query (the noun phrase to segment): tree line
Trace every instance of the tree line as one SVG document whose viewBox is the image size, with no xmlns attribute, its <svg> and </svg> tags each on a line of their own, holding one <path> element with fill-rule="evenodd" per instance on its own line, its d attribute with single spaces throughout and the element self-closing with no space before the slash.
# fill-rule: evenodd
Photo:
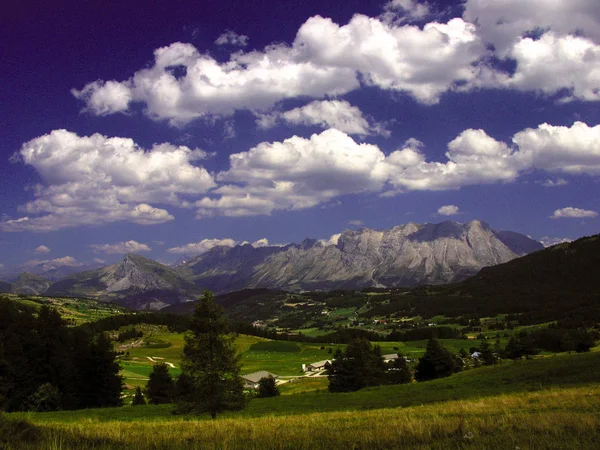
<svg viewBox="0 0 600 450">
<path fill-rule="evenodd" d="M 67 322 L 53 309 L 43 305 L 35 315 L 36 310 L 6 299 L 0 299 L 0 410 L 10 411 L 31 410 L 39 411 L 116 406 L 121 405 L 122 378 L 118 375 L 119 369 L 112 343 L 104 334 L 94 334 L 82 328 L 69 327 Z"/>
</svg>

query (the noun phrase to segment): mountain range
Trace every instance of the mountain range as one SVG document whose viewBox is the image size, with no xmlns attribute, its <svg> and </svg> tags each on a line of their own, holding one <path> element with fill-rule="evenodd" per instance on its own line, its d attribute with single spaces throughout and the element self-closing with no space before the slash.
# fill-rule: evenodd
<svg viewBox="0 0 600 450">
<path fill-rule="evenodd" d="M 368 287 L 413 286 L 451 283 L 467 278 L 485 267 L 503 263 L 543 248 L 542 244 L 518 233 L 492 230 L 486 223 L 476 220 L 466 224 L 450 221 L 434 224 L 419 224 L 411 223 L 384 230 L 361 229 L 342 231 L 336 243 L 307 239 L 300 243 L 281 246 L 254 247 L 249 244 L 232 247 L 218 246 L 175 267 L 170 267 L 144 257 L 129 254 L 119 263 L 70 275 L 52 284 L 44 291 L 45 295 L 90 297 L 115 302 L 134 309 L 160 309 L 167 305 L 190 301 L 207 288 L 219 294 L 249 288 L 265 288 L 292 291 L 344 289 L 358 289 Z M 0 285 L 0 289 L 17 292 L 16 282 L 9 287 Z M 35 289 L 23 280 L 17 289 Z M 35 279 L 36 293 L 40 287 L 40 279 Z"/>
</svg>

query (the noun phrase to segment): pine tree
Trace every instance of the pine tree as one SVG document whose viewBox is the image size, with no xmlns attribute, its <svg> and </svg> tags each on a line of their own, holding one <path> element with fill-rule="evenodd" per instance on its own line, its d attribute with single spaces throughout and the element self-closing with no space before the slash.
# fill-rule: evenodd
<svg viewBox="0 0 600 450">
<path fill-rule="evenodd" d="M 418 381 L 424 381 L 448 376 L 459 370 L 459 369 L 453 356 L 448 350 L 443 347 L 437 339 L 429 339 L 425 354 L 420 358 L 415 371 L 415 379 Z"/>
<path fill-rule="evenodd" d="M 142 392 L 142 390 L 140 386 L 136 387 L 135 394 L 133 399 L 131 405 L 134 406 L 146 405 L 146 401 Z"/>
<path fill-rule="evenodd" d="M 191 383 L 193 390 L 188 397 L 178 400 L 178 412 L 209 413 L 213 419 L 222 411 L 229 410 L 242 409 L 245 405 L 245 400 L 243 392 L 243 383 L 240 377 L 240 363 L 233 344 L 233 337 L 227 337 L 228 330 L 227 322 L 221 307 L 215 304 L 213 293 L 205 291 L 199 303 L 196 305 L 190 326 L 193 336 L 186 336 L 182 361 L 183 372 Z"/>
<path fill-rule="evenodd" d="M 159 363 L 154 365 L 153 369 L 149 376 L 149 380 L 147 384 L 147 394 L 150 404 L 160 404 L 171 403 L 174 395 L 175 385 L 172 377 L 169 372 L 168 366 L 163 363 Z"/>
<path fill-rule="evenodd" d="M 328 371 L 329 387 L 329 392 L 349 392 L 358 390 L 368 386 L 376 386 L 384 383 L 386 375 L 386 367 L 383 360 L 379 346 L 373 348 L 370 342 L 365 339 L 356 339 L 348 344 L 345 353 L 337 350 L 330 368 Z"/>
</svg>

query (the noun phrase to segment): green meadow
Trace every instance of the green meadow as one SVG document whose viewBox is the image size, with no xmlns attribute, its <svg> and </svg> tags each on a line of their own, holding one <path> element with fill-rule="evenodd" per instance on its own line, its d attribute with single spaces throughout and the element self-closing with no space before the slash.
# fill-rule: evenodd
<svg viewBox="0 0 600 450">
<path fill-rule="evenodd" d="M 290 390 L 280 397 L 252 400 L 244 411 L 226 413 L 213 420 L 206 416 L 173 416 L 171 405 L 129 407 L 45 413 L 13 413 L 2 419 L 1 428 L 13 437 L 3 443 L 6 449 L 105 449 L 177 449 L 182 448 L 249 449 L 328 449 L 335 448 L 380 449 L 395 448 L 536 449 L 597 448 L 600 436 L 600 352 L 561 355 L 479 368 L 429 382 L 371 388 L 352 393 L 332 394 L 326 391 L 326 385 L 303 386 L 302 383 L 320 383 L 309 379 L 284 387 Z M 313 388 L 306 392 L 303 387 Z"/>
</svg>

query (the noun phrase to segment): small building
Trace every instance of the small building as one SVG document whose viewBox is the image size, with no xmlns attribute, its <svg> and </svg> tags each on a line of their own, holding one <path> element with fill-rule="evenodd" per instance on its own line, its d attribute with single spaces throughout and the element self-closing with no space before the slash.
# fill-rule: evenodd
<svg viewBox="0 0 600 450">
<path fill-rule="evenodd" d="M 262 378 L 267 378 L 271 376 L 277 380 L 278 376 L 263 370 L 264 371 L 260 371 L 245 375 L 242 375 L 241 378 L 243 379 L 245 388 L 256 389 L 259 387 L 259 383 Z"/>
<path fill-rule="evenodd" d="M 381 355 L 386 363 L 398 359 L 398 354 L 396 353 L 392 354 Z M 403 358 L 409 363 L 412 361 L 405 356 Z"/>
<path fill-rule="evenodd" d="M 331 364 L 331 360 L 322 360 L 324 361 L 320 361 L 310 364 L 306 367 L 306 371 L 312 372 L 315 371 L 320 371 L 325 370 L 325 365 L 329 363 L 330 364 Z"/>
</svg>

